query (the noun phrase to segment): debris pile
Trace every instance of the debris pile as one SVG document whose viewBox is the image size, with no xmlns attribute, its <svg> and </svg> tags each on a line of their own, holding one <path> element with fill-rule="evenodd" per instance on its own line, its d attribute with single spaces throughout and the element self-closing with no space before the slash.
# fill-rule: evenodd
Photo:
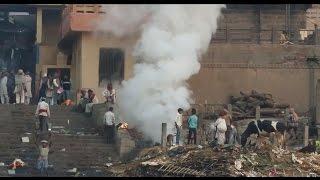
<svg viewBox="0 0 320 180">
<path fill-rule="evenodd" d="M 125 164 L 117 164 L 106 168 L 106 171 L 112 176 L 156 177 L 165 177 L 170 176 L 179 177 L 183 176 L 196 177 L 215 176 L 230 177 L 237 177 L 241 176 L 248 177 L 264 177 L 299 176 L 303 177 L 320 175 L 320 155 L 316 153 L 305 154 L 300 152 L 279 149 L 269 145 L 266 145 L 257 151 L 257 149 L 241 149 L 237 146 L 231 146 L 218 150 L 208 146 L 205 146 L 201 149 L 194 145 L 190 146 L 181 146 L 170 148 L 153 147 L 143 150 L 136 159 Z"/>
<path fill-rule="evenodd" d="M 248 118 L 253 118 L 255 117 L 256 109 L 257 106 L 260 106 L 260 111 L 261 117 L 279 117 L 283 116 L 285 112 L 285 108 L 287 108 L 291 105 L 285 103 L 281 104 L 274 101 L 272 95 L 267 93 L 258 93 L 257 91 L 253 90 L 251 91 L 253 92 L 249 93 L 240 92 L 241 96 L 237 97 L 231 96 L 232 111 L 234 119 L 236 120 Z"/>
</svg>

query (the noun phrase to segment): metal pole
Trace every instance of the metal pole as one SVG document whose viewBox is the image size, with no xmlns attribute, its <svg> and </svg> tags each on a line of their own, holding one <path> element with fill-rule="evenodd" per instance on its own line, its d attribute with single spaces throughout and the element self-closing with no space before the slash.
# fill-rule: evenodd
<svg viewBox="0 0 320 180">
<path fill-rule="evenodd" d="M 167 124 L 166 123 L 162 123 L 162 130 L 161 143 L 162 147 L 166 147 L 166 145 L 167 141 L 166 143 L 167 139 L 166 137 L 167 135 Z"/>
<path fill-rule="evenodd" d="M 307 146 L 308 144 L 308 142 L 309 138 L 308 140 L 309 136 L 309 126 L 307 125 L 305 125 L 304 130 L 304 146 Z"/>
<path fill-rule="evenodd" d="M 260 120 L 260 106 L 257 106 L 256 109 L 256 120 Z"/>
</svg>

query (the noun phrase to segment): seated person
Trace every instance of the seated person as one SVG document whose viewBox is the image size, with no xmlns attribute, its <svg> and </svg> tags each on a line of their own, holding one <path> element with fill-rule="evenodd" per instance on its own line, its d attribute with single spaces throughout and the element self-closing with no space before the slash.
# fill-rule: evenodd
<svg viewBox="0 0 320 180">
<path fill-rule="evenodd" d="M 107 87 L 103 92 L 103 96 L 105 97 L 106 101 L 106 103 L 111 102 L 113 105 L 115 102 L 116 96 L 116 92 L 114 88 L 113 88 L 111 83 L 108 83 Z"/>
<path fill-rule="evenodd" d="M 282 34 L 280 36 L 280 44 L 285 45 L 289 44 L 293 44 L 293 43 L 289 41 L 289 39 L 288 35 L 286 31 L 282 31 Z"/>
<path fill-rule="evenodd" d="M 84 112 L 85 110 L 86 105 L 89 101 L 88 96 L 88 92 L 86 90 L 82 89 L 81 88 L 80 95 L 80 99 L 78 105 L 78 112 Z"/>
<path fill-rule="evenodd" d="M 92 109 L 93 105 L 99 103 L 98 99 L 94 92 L 92 91 L 94 90 L 89 89 L 88 92 L 88 102 L 85 106 L 85 113 L 89 113 L 89 115 L 92 111 Z"/>
</svg>

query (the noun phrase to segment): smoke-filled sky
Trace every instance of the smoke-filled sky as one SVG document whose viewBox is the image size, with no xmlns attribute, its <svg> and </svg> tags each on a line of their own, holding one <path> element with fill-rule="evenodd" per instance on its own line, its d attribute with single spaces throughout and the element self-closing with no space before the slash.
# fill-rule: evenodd
<svg viewBox="0 0 320 180">
<path fill-rule="evenodd" d="M 190 107 L 192 93 L 188 88 L 186 81 L 193 75 L 199 72 L 200 68 L 199 57 L 206 52 L 212 36 L 215 32 L 217 27 L 217 22 L 221 9 L 224 5 L 177 5 L 103 5 L 103 9 L 106 14 L 96 30 L 112 32 L 116 36 L 123 37 L 137 32 L 141 35 L 132 53 L 134 57 L 139 57 L 142 61 L 134 65 L 134 73 L 132 78 L 122 83 L 122 86 L 118 93 L 118 103 L 122 115 L 125 121 L 130 125 L 134 125 L 140 128 L 144 133 L 155 141 L 160 142 L 161 134 L 161 123 L 165 122 L 168 123 L 168 133 L 172 132 L 174 125 L 174 120 L 177 113 L 177 109 L 180 107 L 186 110 Z"/>
</svg>

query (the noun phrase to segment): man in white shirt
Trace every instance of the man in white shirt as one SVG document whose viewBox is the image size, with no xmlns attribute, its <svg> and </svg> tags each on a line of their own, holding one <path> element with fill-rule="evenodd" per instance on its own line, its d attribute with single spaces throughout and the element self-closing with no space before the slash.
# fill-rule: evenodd
<svg viewBox="0 0 320 180">
<path fill-rule="evenodd" d="M 49 105 L 45 102 L 45 98 L 41 98 L 40 102 L 38 104 L 35 115 L 39 117 L 40 129 L 41 132 L 46 131 L 48 131 L 48 118 L 50 118 L 50 112 Z"/>
<path fill-rule="evenodd" d="M 7 76 L 7 72 L 4 72 L 1 77 L 0 82 L 0 93 L 1 103 L 4 104 L 9 104 L 9 100 L 7 88 L 7 80 L 8 80 Z"/>
<path fill-rule="evenodd" d="M 113 143 L 114 136 L 115 122 L 115 116 L 113 112 L 113 107 L 109 107 L 109 110 L 105 113 L 104 118 L 104 125 L 105 129 L 104 127 L 106 134 L 107 142 L 109 143 Z"/>
<path fill-rule="evenodd" d="M 179 145 L 180 141 L 180 137 L 182 129 L 182 117 L 183 109 L 181 108 L 179 108 L 178 111 L 175 121 L 176 133 L 176 145 Z"/>
</svg>

